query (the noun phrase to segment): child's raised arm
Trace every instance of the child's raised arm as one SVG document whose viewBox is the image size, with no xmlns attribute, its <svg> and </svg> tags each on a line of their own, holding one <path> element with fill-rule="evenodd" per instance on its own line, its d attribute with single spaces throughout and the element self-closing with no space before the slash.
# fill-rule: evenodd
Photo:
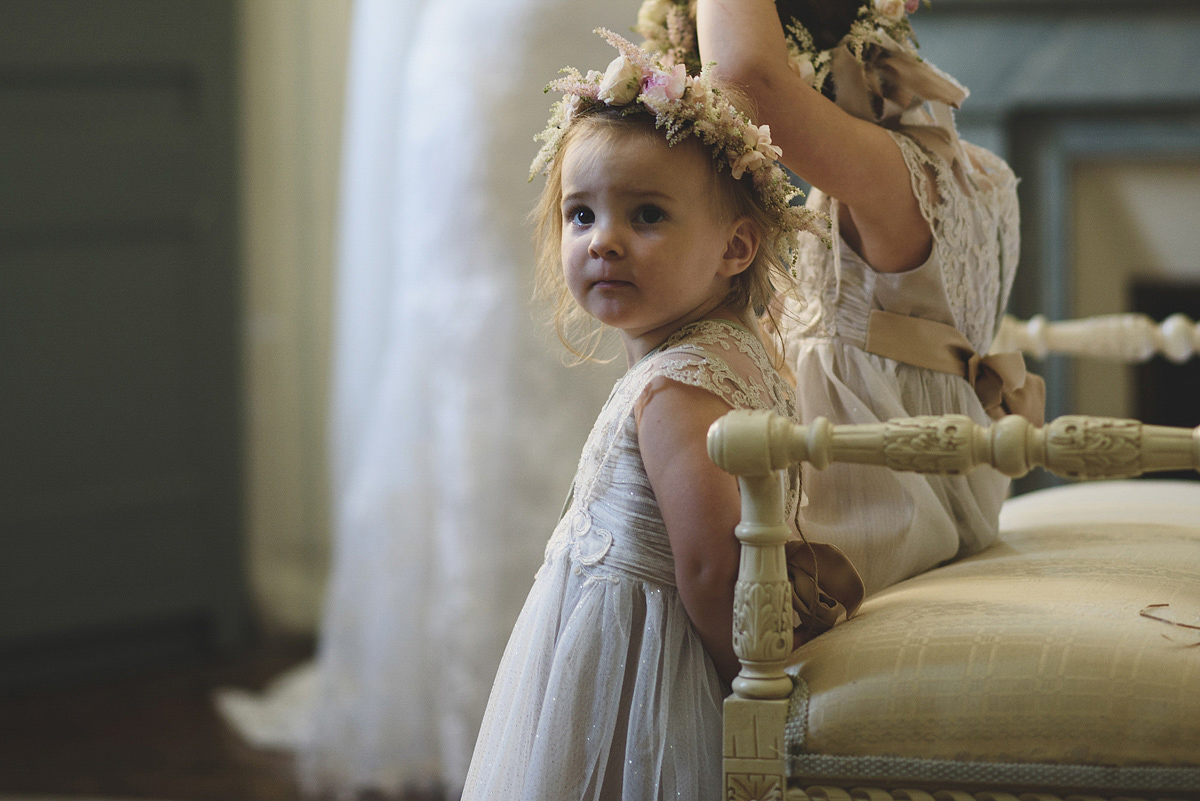
<svg viewBox="0 0 1200 801">
<path fill-rule="evenodd" d="M 740 496 L 735 477 L 719 469 L 708 457 L 705 443 L 709 426 L 732 408 L 716 396 L 704 390 L 660 378 L 649 384 L 639 408 L 638 425 L 639 449 L 667 531 L 674 559 L 677 588 L 687 613 L 721 678 L 728 684 L 737 674 L 740 666 L 732 647 L 732 613 L 740 550 L 734 531 L 740 517 Z"/>
<path fill-rule="evenodd" d="M 843 204 L 842 235 L 874 269 L 895 273 L 918 266 L 928 257 L 932 236 L 912 189 L 911 179 L 899 148 L 884 129 L 846 113 L 796 74 L 789 66 L 784 34 L 773 0 L 697 0 L 697 32 L 702 62 L 715 62 L 716 77 L 743 90 L 756 107 L 756 122 L 770 126 L 773 143 L 782 148 L 782 161 L 799 176 Z"/>
</svg>

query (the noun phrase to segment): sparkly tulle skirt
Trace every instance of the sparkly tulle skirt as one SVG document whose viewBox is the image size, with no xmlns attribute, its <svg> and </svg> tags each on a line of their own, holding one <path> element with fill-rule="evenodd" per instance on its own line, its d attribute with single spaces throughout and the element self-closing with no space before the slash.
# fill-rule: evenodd
<svg viewBox="0 0 1200 801">
<path fill-rule="evenodd" d="M 548 558 L 538 575 L 502 659 L 469 772 L 463 801 L 536 801 L 681 799 L 714 801 L 720 796 L 722 686 L 691 624 L 676 589 L 618 570 L 594 568 L 580 563 L 568 548 L 556 548 L 553 541 Z"/>
</svg>

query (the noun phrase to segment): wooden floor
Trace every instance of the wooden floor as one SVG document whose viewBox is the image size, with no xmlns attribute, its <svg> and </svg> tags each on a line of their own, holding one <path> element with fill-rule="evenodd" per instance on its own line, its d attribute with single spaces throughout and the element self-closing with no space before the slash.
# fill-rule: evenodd
<svg viewBox="0 0 1200 801">
<path fill-rule="evenodd" d="M 288 756 L 251 750 L 219 720 L 212 703 L 212 689 L 222 686 L 260 688 L 280 671 L 311 656 L 311 642 L 286 641 L 260 645 L 239 654 L 183 669 L 161 670 L 102 683 L 0 696 L 0 794 L 83 795 L 95 797 L 161 799 L 168 801 L 290 801 L 302 797 Z"/>
</svg>

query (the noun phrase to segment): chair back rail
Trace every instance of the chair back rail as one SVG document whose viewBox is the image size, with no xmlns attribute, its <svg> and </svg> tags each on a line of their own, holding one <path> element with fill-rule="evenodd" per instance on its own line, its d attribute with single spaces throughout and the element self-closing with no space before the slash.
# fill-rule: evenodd
<svg viewBox="0 0 1200 801">
<path fill-rule="evenodd" d="M 992 352 L 1021 351 L 1039 360 L 1053 354 L 1081 356 L 1128 363 L 1144 362 L 1159 354 L 1176 363 L 1183 363 L 1200 354 L 1200 325 L 1183 314 L 1174 314 L 1159 324 L 1144 314 L 1124 313 L 1089 317 L 1073 320 L 1050 322 L 1042 315 L 1036 315 L 1025 322 L 1009 315 L 1004 317 L 992 345 Z"/>
</svg>

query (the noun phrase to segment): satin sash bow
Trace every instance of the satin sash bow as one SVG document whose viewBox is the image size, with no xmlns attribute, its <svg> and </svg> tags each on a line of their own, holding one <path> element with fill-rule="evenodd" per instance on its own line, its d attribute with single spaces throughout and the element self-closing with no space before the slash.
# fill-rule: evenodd
<svg viewBox="0 0 1200 801">
<path fill-rule="evenodd" d="M 793 635 L 793 646 L 798 647 L 854 614 L 861 604 L 865 595 L 865 587 L 856 569 L 840 549 L 832 545 L 798 540 L 785 543 L 785 555 L 788 575 L 792 585 Z"/>
<path fill-rule="evenodd" d="M 952 326 L 930 320 L 873 309 L 869 317 L 865 351 L 914 366 L 961 376 L 970 383 L 989 416 L 995 420 L 1008 414 L 1020 414 L 1037 426 L 1044 424 L 1045 382 L 1037 375 L 1027 372 L 1022 354 L 1015 352 L 1001 353 L 984 356 L 977 354 L 961 332 Z"/>
<path fill-rule="evenodd" d="M 956 130 L 952 109 L 959 108 L 970 92 L 953 78 L 919 56 L 915 50 L 879 31 L 871 41 L 857 44 L 848 36 L 832 52 L 831 72 L 837 104 L 852 115 L 891 129 L 903 130 L 948 164 L 964 170 L 970 169 Z"/>
</svg>

